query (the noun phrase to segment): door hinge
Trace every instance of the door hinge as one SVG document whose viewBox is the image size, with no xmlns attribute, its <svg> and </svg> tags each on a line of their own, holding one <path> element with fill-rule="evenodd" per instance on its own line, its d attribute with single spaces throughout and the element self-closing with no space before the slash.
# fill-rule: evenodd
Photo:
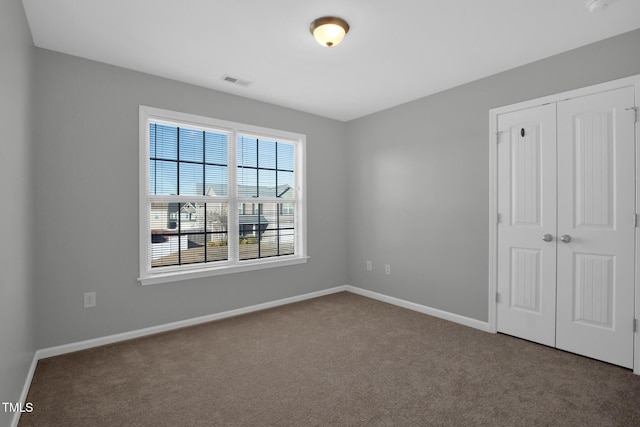
<svg viewBox="0 0 640 427">
<path fill-rule="evenodd" d="M 636 318 L 634 318 L 633 321 L 633 332 L 635 333 L 637 332 L 637 328 L 638 322 Z"/>
<path fill-rule="evenodd" d="M 496 292 L 496 303 L 499 303 L 497 304 L 501 303 L 501 297 L 500 293 Z"/>
<path fill-rule="evenodd" d="M 639 108 L 637 107 L 630 107 L 625 109 L 628 111 L 629 110 L 634 110 L 635 118 L 634 116 L 634 121 L 636 124 L 639 120 L 638 115 Z"/>
<path fill-rule="evenodd" d="M 639 224 L 639 219 L 640 215 L 639 214 L 635 214 L 635 222 L 634 226 L 637 228 Z"/>
<path fill-rule="evenodd" d="M 501 223 L 502 219 L 502 217 L 500 213 L 497 213 L 496 223 L 499 224 Z"/>
<path fill-rule="evenodd" d="M 499 144 L 500 142 L 501 135 L 503 134 L 503 131 L 497 131 L 496 134 L 496 143 Z"/>
</svg>

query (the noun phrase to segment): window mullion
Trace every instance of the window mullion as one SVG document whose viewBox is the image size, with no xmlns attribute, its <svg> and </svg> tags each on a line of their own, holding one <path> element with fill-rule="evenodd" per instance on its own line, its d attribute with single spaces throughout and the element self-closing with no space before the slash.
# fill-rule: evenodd
<svg viewBox="0 0 640 427">
<path fill-rule="evenodd" d="M 228 232 L 227 237 L 229 256 L 229 261 L 235 264 L 239 261 L 239 229 L 238 194 L 237 175 L 238 161 L 237 154 L 238 150 L 237 145 L 237 133 L 233 132 L 230 136 L 230 140 L 228 144 L 228 191 L 227 189 L 229 199 L 228 208 L 228 224 L 227 228 Z"/>
<path fill-rule="evenodd" d="M 205 164 L 206 160 L 206 133 L 203 129 L 202 134 L 202 194 L 203 196 L 206 195 L 206 168 Z M 207 217 L 207 204 L 206 201 L 203 205 L 204 212 L 203 213 L 203 239 L 204 263 L 207 263 L 208 259 L 208 250 Z"/>
<path fill-rule="evenodd" d="M 256 189 L 255 191 L 256 197 L 260 197 L 260 157 L 259 138 L 256 138 L 255 142 L 256 156 L 256 163 L 255 167 L 256 173 Z"/>
</svg>

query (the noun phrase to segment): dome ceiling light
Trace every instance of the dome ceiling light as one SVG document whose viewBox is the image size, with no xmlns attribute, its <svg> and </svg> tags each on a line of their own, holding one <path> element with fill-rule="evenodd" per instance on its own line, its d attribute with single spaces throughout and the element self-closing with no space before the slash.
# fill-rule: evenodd
<svg viewBox="0 0 640 427">
<path fill-rule="evenodd" d="M 337 17 L 328 16 L 315 19 L 310 26 L 310 31 L 316 40 L 322 45 L 328 47 L 333 47 L 337 45 L 342 41 L 349 29 L 348 23 L 344 20 Z"/>
<path fill-rule="evenodd" d="M 587 0 L 586 5 L 587 9 L 592 13 L 599 11 L 601 11 L 609 7 L 609 5 L 615 0 Z"/>
</svg>

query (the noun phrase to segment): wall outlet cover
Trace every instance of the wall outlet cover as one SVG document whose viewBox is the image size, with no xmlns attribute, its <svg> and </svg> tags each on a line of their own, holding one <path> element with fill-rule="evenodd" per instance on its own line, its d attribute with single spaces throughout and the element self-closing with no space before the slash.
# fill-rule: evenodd
<svg viewBox="0 0 640 427">
<path fill-rule="evenodd" d="M 84 295 L 84 308 L 87 308 L 96 307 L 96 292 L 85 292 Z"/>
</svg>

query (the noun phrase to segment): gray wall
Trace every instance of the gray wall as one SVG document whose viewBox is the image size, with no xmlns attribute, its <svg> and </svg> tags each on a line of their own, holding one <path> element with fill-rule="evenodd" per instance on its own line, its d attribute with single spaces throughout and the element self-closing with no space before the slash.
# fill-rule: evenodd
<svg viewBox="0 0 640 427">
<path fill-rule="evenodd" d="M 346 124 L 328 119 L 46 50 L 36 49 L 35 87 L 37 100 L 34 142 L 35 222 L 37 347 L 43 348 L 215 313 L 325 289 L 346 284 Z M 308 222 L 308 264 L 142 287 L 138 282 L 138 108 L 140 104 L 307 134 Z M 83 309 L 83 292 L 97 291 L 97 308 Z"/>
<path fill-rule="evenodd" d="M 4 232 L 0 260 L 0 399 L 17 400 L 35 348 L 43 348 L 209 314 L 316 291 L 345 283 L 481 320 L 487 320 L 488 166 L 488 111 L 492 108 L 616 78 L 640 73 L 640 31 L 629 33 L 390 109 L 346 124 L 291 110 L 32 47 L 20 1 L 0 2 L 0 112 L 1 130 L 0 182 L 5 183 L 0 218 Z M 138 274 L 138 106 L 142 104 L 303 133 L 308 136 L 309 254 L 308 264 L 144 287 L 136 281 Z M 97 308 L 82 309 L 82 293 L 97 291 Z M 374 260 L 374 272 L 365 272 L 366 259 Z M 392 264 L 392 276 L 384 276 L 384 263 Z M 11 418 L 0 412 L 0 423 Z"/>
<path fill-rule="evenodd" d="M 33 265 L 32 237 L 31 190 L 30 141 L 33 53 L 34 49 L 30 33 L 27 26 L 22 4 L 19 0 L 0 1 L 0 178 L 2 199 L 0 213 L 0 225 L 2 232 L 0 251 L 0 402 L 17 402 L 34 354 L 32 294 L 33 289 L 31 269 Z M 9 425 L 12 415 L 0 407 L 0 425 Z"/>
<path fill-rule="evenodd" d="M 353 121 L 348 124 L 348 284 L 483 321 L 488 319 L 488 310 L 489 109 L 640 73 L 640 30 L 638 30 L 458 87 Z M 373 272 L 366 272 L 365 266 L 366 259 L 373 260 Z M 384 263 L 391 264 L 391 276 L 384 276 Z"/>
</svg>

